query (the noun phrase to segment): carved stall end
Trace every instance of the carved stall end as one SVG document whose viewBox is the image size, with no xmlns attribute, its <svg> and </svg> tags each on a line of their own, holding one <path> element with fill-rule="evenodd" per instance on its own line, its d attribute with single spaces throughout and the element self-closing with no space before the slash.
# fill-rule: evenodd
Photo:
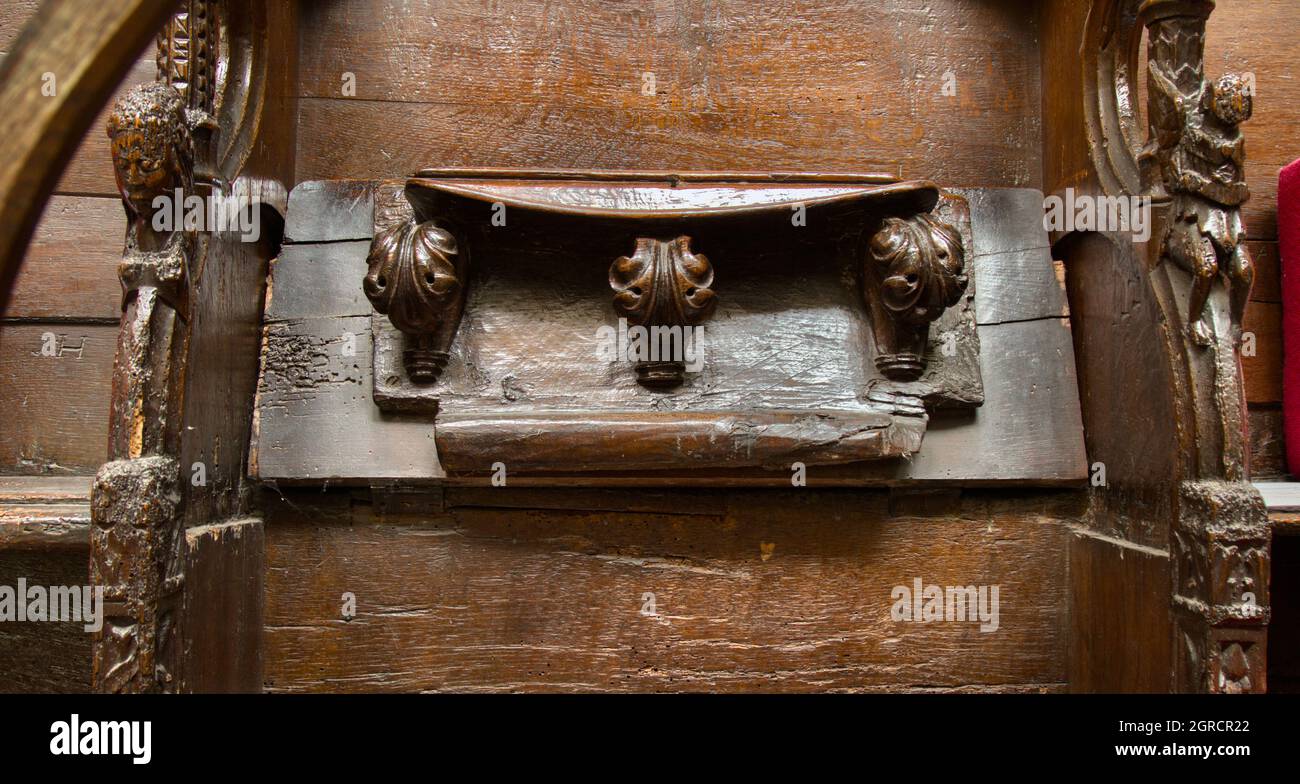
<svg viewBox="0 0 1300 784">
<path fill-rule="evenodd" d="M 958 303 L 967 286 L 967 277 L 964 273 L 964 250 L 961 236 L 955 228 L 926 213 L 906 218 L 886 218 L 869 243 L 863 278 L 864 294 L 870 309 L 875 337 L 877 369 L 889 379 L 905 382 L 919 378 L 925 367 L 925 351 L 930 324 L 941 316 L 946 309 Z"/>
</svg>

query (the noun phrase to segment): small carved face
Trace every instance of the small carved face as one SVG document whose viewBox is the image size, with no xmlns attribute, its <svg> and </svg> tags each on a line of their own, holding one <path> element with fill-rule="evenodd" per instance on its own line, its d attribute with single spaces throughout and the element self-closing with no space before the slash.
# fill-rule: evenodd
<svg viewBox="0 0 1300 784">
<path fill-rule="evenodd" d="M 138 129 L 130 128 L 119 132 L 110 139 L 117 183 L 120 192 L 138 215 L 150 215 L 153 211 L 153 200 L 160 195 L 171 195 L 171 191 L 178 184 L 175 177 L 176 163 L 169 145 L 162 143 L 158 135 L 147 134 Z"/>
<path fill-rule="evenodd" d="M 1235 126 L 1249 119 L 1253 112 L 1253 96 L 1248 82 L 1239 75 L 1229 74 L 1220 78 L 1212 87 L 1212 112 L 1222 123 Z"/>
<path fill-rule="evenodd" d="M 192 166 L 192 154 L 188 123 L 181 95 L 171 86 L 161 83 L 152 83 L 134 88 L 116 103 L 109 117 L 107 131 L 110 141 L 118 189 L 132 211 L 141 216 L 153 215 L 153 200 L 162 194 L 170 196 L 173 189 L 184 186 Z"/>
</svg>

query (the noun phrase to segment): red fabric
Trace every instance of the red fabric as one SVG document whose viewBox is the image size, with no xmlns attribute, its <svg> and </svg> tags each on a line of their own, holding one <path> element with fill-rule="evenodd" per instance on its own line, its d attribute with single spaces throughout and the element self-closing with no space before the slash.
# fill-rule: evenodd
<svg viewBox="0 0 1300 784">
<path fill-rule="evenodd" d="M 1282 326 L 1284 351 L 1283 372 L 1283 403 L 1284 435 L 1289 473 L 1300 474 L 1300 161 L 1296 161 L 1281 170 L 1279 177 L 1278 207 L 1279 247 L 1281 260 Z"/>
</svg>

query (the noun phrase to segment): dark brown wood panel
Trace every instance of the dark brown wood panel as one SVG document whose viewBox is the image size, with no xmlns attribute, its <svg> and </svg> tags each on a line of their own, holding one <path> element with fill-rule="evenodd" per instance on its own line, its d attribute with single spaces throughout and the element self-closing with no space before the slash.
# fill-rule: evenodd
<svg viewBox="0 0 1300 784">
<path fill-rule="evenodd" d="M 0 622 L 0 693 L 73 693 L 88 691 L 90 684 L 91 658 L 91 635 L 84 631 L 84 622 Z M 0 585 L 16 586 L 18 578 L 24 578 L 29 586 L 83 586 L 88 584 L 89 572 L 87 549 L 48 550 L 44 549 L 0 549 Z"/>
<path fill-rule="evenodd" d="M 6 316 L 12 319 L 66 318 L 116 320 L 121 314 L 122 289 L 117 276 L 117 264 L 121 257 L 126 222 L 120 200 L 115 198 L 54 196 L 48 204 L 25 257 Z"/>
<path fill-rule="evenodd" d="M 1168 595 L 1170 577 L 1168 553 L 1075 529 L 1069 536 L 1070 604 L 1069 681 L 1072 692 L 1163 692 L 1169 689 L 1171 658 Z"/>
<path fill-rule="evenodd" d="M 1077 512 L 1080 493 L 1039 494 L 1012 500 L 975 492 L 938 517 L 890 517 L 886 491 L 754 491 L 730 497 L 725 514 L 629 512 L 454 506 L 372 526 L 334 523 L 366 512 L 350 494 L 330 501 L 318 492 L 268 498 L 267 687 L 270 691 L 481 690 L 487 691 L 704 690 L 826 691 L 879 688 L 1058 688 L 1064 677 L 1065 526 L 1055 521 Z M 894 586 L 912 586 L 916 577 L 931 585 L 999 585 L 1000 629 L 983 635 L 976 624 L 895 622 L 890 618 Z M 348 592 L 356 596 L 356 617 L 343 618 Z M 641 614 L 652 592 L 656 615 Z"/>
<path fill-rule="evenodd" d="M 262 690 L 263 670 L 262 626 L 265 572 L 263 523 L 259 518 L 193 527 L 186 530 L 184 633 L 185 661 L 183 691 L 195 693 L 254 693 Z"/>
<path fill-rule="evenodd" d="M 1249 404 L 1281 402 L 1282 396 L 1282 358 L 1281 303 L 1250 302 L 1243 324 L 1244 331 L 1253 334 L 1255 343 L 1255 352 L 1253 356 L 1243 355 L 1241 361 L 1247 399 Z"/>
<path fill-rule="evenodd" d="M 8 323 L 0 331 L 0 411 L 5 412 L 5 425 L 0 431 L 0 474 L 93 474 L 106 458 L 109 391 L 118 331 L 115 325 L 86 325 L 50 323 L 20 324 Z M 53 356 L 42 355 L 42 348 L 51 347 Z"/>
<path fill-rule="evenodd" d="M 1260 405 L 1250 407 L 1249 415 L 1250 437 L 1250 468 L 1251 478 L 1256 481 L 1283 480 L 1288 478 L 1284 445 L 1284 437 L 1282 413 L 1279 407 Z"/>
<path fill-rule="evenodd" d="M 1040 180 L 1038 66 L 1034 15 L 1016 11 L 1017 3 L 893 0 L 870 7 L 846 0 L 757 4 L 738 0 L 706 5 L 682 4 L 650 10 L 642 3 L 587 0 L 558 4 L 529 0 L 507 4 L 422 1 L 402 7 L 402 15 L 437 20 L 437 24 L 393 25 L 394 9 L 384 0 L 317 4 L 304 7 L 300 126 L 298 179 L 401 177 L 428 165 L 660 169 L 887 170 L 955 185 L 1037 186 Z M 347 74 L 355 77 L 355 97 L 343 96 Z M 646 72 L 654 74 L 654 95 L 643 94 Z M 943 94 L 947 74 L 952 74 L 956 95 Z"/>
</svg>

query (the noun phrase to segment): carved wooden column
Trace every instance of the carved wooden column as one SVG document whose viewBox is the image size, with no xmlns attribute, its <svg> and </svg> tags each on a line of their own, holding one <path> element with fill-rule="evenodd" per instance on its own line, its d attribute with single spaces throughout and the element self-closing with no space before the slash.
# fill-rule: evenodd
<svg viewBox="0 0 1300 784">
<path fill-rule="evenodd" d="M 1252 97 L 1241 78 L 1229 74 L 1211 83 L 1204 72 L 1205 24 L 1215 5 L 1211 0 L 1145 0 L 1138 17 L 1148 31 L 1149 128 L 1147 144 L 1140 159 L 1144 181 L 1154 200 L 1169 200 L 1163 212 L 1164 231 L 1150 249 L 1174 296 L 1160 300 L 1172 325 L 1182 325 L 1178 335 L 1169 335 L 1186 368 L 1187 391 L 1192 397 L 1198 447 L 1208 450 L 1220 445 L 1217 455 L 1202 453 L 1196 464 L 1196 477 L 1183 482 L 1171 542 L 1174 588 L 1176 689 L 1189 691 L 1264 692 L 1269 558 L 1268 521 L 1261 497 L 1245 480 L 1245 405 L 1238 351 L 1243 314 L 1253 280 L 1253 268 L 1244 246 L 1246 235 L 1239 208 L 1250 196 L 1244 180 L 1244 143 L 1238 125 L 1250 117 Z"/>
<path fill-rule="evenodd" d="M 1064 170 L 1053 175 L 1091 194 L 1148 199 L 1152 208 L 1151 241 L 1145 242 L 1117 230 L 1105 235 L 1113 254 L 1094 253 L 1093 260 L 1121 266 L 1141 290 L 1122 303 L 1154 303 L 1147 346 L 1125 344 L 1131 333 L 1094 322 L 1090 329 L 1115 341 L 1104 350 L 1165 365 L 1141 370 L 1135 394 L 1143 395 L 1150 411 L 1166 411 L 1171 420 L 1153 428 L 1166 439 L 1105 438 L 1105 446 L 1157 447 L 1173 452 L 1170 476 L 1140 476 L 1129 485 L 1096 490 L 1092 511 L 1107 524 L 1167 544 L 1170 587 L 1169 628 L 1170 688 L 1182 692 L 1262 692 L 1265 688 L 1265 646 L 1269 615 L 1269 522 L 1261 496 L 1248 481 L 1244 394 L 1238 349 L 1242 317 L 1253 278 L 1239 206 L 1250 196 L 1244 181 L 1244 142 L 1239 127 L 1251 114 L 1251 97 L 1245 80 L 1230 74 L 1215 80 L 1205 73 L 1205 25 L 1215 6 L 1212 0 L 1094 0 L 1084 30 L 1083 111 L 1093 168 L 1086 183 Z M 1148 128 L 1134 127 L 1136 82 L 1144 73 L 1148 84 Z M 1148 35 L 1148 62 L 1135 62 L 1142 35 Z M 1080 271 L 1075 280 L 1097 280 Z M 1115 452 L 1092 459 L 1119 459 Z"/>
<path fill-rule="evenodd" d="M 195 169 L 212 163 L 211 148 L 195 152 L 195 128 L 211 122 L 214 44 L 206 27 L 190 38 L 189 25 L 214 13 L 212 4 L 195 0 L 173 19 L 159 39 L 159 81 L 135 88 L 116 104 L 107 123 L 115 172 L 128 220 L 126 245 L 119 268 L 124 300 L 110 417 L 109 460 L 96 475 L 92 491 L 91 580 L 105 587 L 105 620 L 94 640 L 92 680 L 97 692 L 176 691 L 179 676 L 181 605 L 184 577 L 183 490 L 179 463 L 185 362 L 190 334 L 188 321 L 195 270 L 207 248 L 204 234 L 175 225 L 171 231 L 158 231 L 153 220 L 161 197 L 168 211 L 174 201 L 196 195 Z"/>
<path fill-rule="evenodd" d="M 97 473 L 92 492 L 91 581 L 105 586 L 105 623 L 95 639 L 93 677 L 96 690 L 143 692 L 174 689 L 179 594 L 183 583 L 180 525 L 181 489 L 178 461 L 182 370 L 188 333 L 184 323 L 189 302 L 190 270 L 200 241 L 194 232 L 153 230 L 154 198 L 193 193 L 193 147 L 181 93 L 161 82 L 133 89 L 114 109 L 109 122 L 115 168 L 130 223 L 123 259 L 119 267 L 125 298 L 110 417 L 110 461 Z"/>
</svg>

